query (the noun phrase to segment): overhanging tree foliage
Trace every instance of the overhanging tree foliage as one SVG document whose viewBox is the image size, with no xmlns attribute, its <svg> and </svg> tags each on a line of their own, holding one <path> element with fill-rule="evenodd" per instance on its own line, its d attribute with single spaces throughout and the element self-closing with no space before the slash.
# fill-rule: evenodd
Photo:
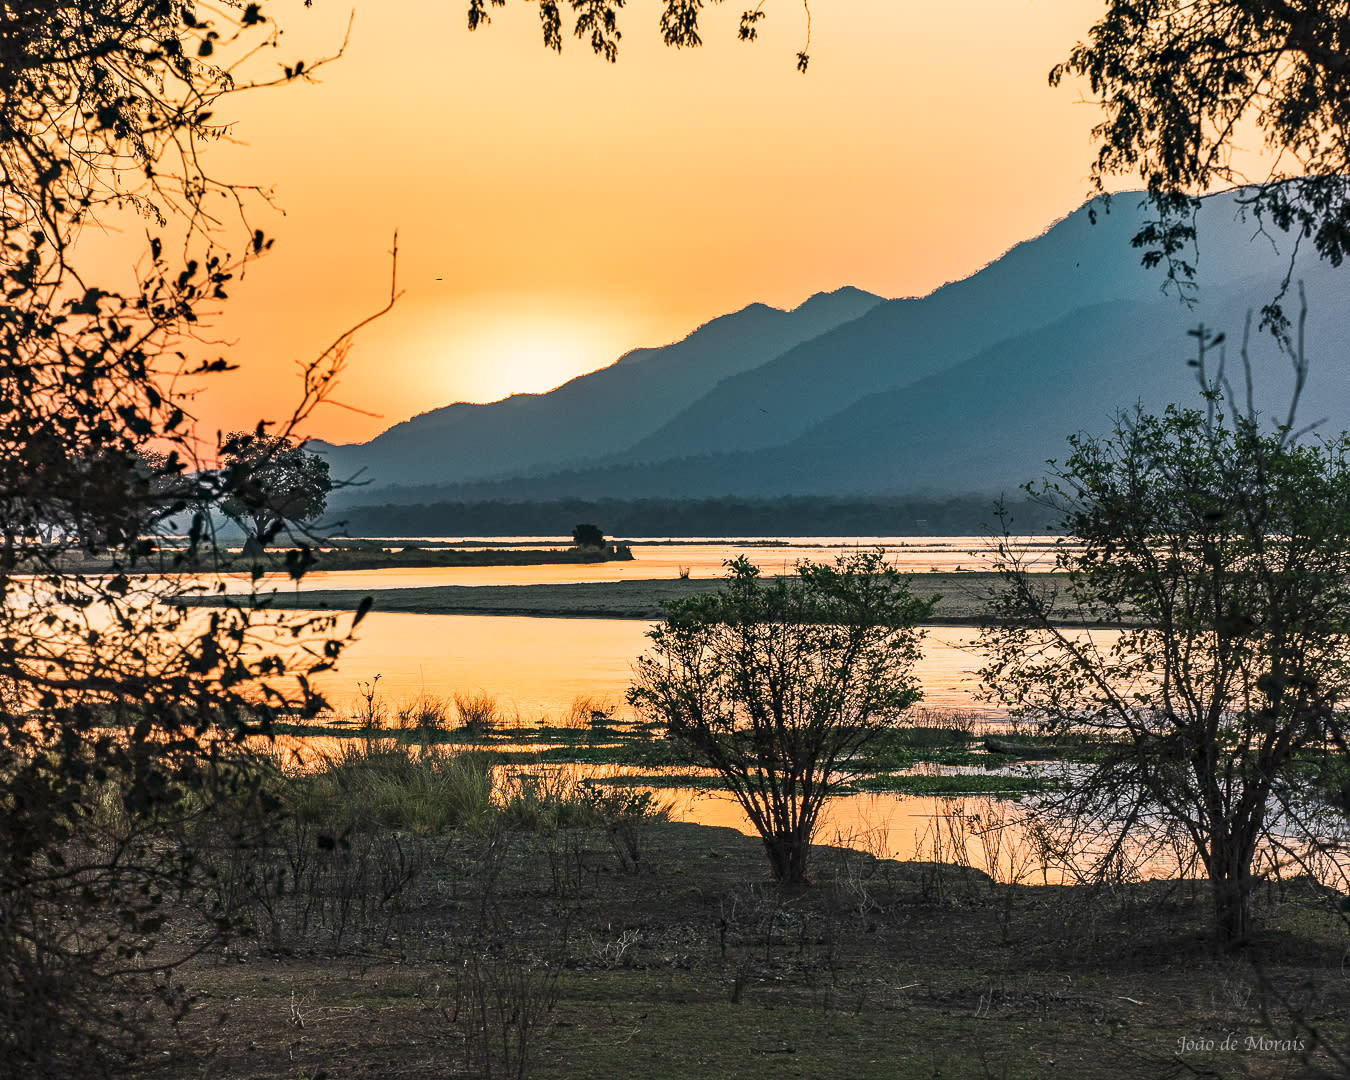
<svg viewBox="0 0 1350 1080">
<path fill-rule="evenodd" d="M 1211 884 L 1215 938 L 1226 944 L 1247 936 L 1259 845 L 1280 854 L 1313 838 L 1316 814 L 1327 805 L 1314 780 L 1337 746 L 1344 748 L 1343 713 L 1350 701 L 1350 438 L 1298 442 L 1290 414 L 1275 425 L 1240 407 L 1222 371 L 1205 381 L 1213 342 L 1201 331 L 1198 362 L 1205 400 L 1202 408 L 1122 417 L 1110 438 L 1074 437 L 1070 455 L 1036 491 L 1063 512 L 1066 533 L 1054 565 L 1069 578 L 1064 596 L 1056 597 L 1021 559 L 1014 541 L 1000 543 L 1003 580 L 997 619 L 982 635 L 990 660 L 981 674 L 998 699 L 1043 722 L 1049 732 L 1087 732 L 1101 740 L 1101 752 L 1054 808 L 1071 826 L 1064 834 L 1083 846 L 1064 855 L 1103 872 L 1130 846 L 1169 829 L 1180 829 L 1195 849 Z M 1062 622 L 1065 599 L 1082 614 L 1078 626 Z M 1102 624 L 1122 624 L 1121 631 L 1088 629 Z"/>
<path fill-rule="evenodd" d="M 537 4 L 544 46 L 561 52 L 564 35 L 564 9 L 574 18 L 570 31 L 575 37 L 589 43 L 595 54 L 611 62 L 616 62 L 621 35 L 619 28 L 619 12 L 625 5 L 623 0 L 538 0 Z M 700 19 L 704 12 L 705 0 L 660 0 L 659 29 L 665 45 L 680 48 L 699 47 L 702 43 Z M 743 9 L 739 17 L 736 33 L 741 41 L 756 41 L 761 23 L 766 17 L 765 2 L 761 0 L 754 8 Z M 469 0 L 467 9 L 468 27 L 471 31 L 491 23 L 490 9 L 505 6 L 506 0 Z M 804 73 L 809 65 L 811 11 L 807 0 L 801 0 L 805 17 L 805 38 L 803 46 L 796 54 L 796 67 Z"/>
<path fill-rule="evenodd" d="M 170 823 L 207 808 L 231 740 L 265 726 L 278 707 L 314 705 L 307 677 L 332 664 L 343 644 L 331 618 L 279 626 L 247 605 L 198 617 L 171 603 L 192 581 L 150 572 L 158 537 L 186 532 L 176 557 L 182 567 L 198 567 L 210 525 L 200 508 L 222 497 L 223 474 L 199 465 L 183 381 L 229 367 L 195 339 L 196 325 L 222 300 L 241 263 L 266 249 L 267 239 L 252 230 L 240 237 L 245 253 L 234 259 L 220 247 L 219 205 L 245 206 L 247 190 L 215 181 L 200 165 L 200 145 L 220 133 L 210 117 L 221 96 L 243 88 L 224 60 L 275 39 L 257 4 L 225 6 L 207 16 L 181 0 L 19 0 L 0 9 L 0 491 L 0 1073 L 37 1077 L 101 1076 L 135 1049 L 144 988 L 130 999 L 107 993 L 117 978 L 153 971 L 169 959 L 154 950 L 164 905 L 194 878 L 193 852 L 173 842 Z M 81 266 L 81 228 L 129 209 L 153 230 L 137 279 L 126 285 L 95 279 Z M 322 398 L 343 355 L 342 340 L 306 370 L 297 419 Z M 276 79 L 282 83 L 307 70 L 299 61 Z"/>
<path fill-rule="evenodd" d="M 921 695 L 911 670 L 920 656 L 921 633 L 915 625 L 932 611 L 932 602 L 912 597 L 906 579 L 877 553 L 858 553 L 829 564 L 798 563 L 795 573 L 764 582 L 758 569 L 743 556 L 728 564 L 727 584 L 720 592 L 678 600 L 667 607 L 665 623 L 650 631 L 651 651 L 637 661 L 628 703 L 664 726 L 670 738 L 688 746 L 720 775 L 760 834 L 775 878 L 792 884 L 806 881 L 811 840 L 831 783 L 848 770 L 850 758 L 891 726 Z"/>
<path fill-rule="evenodd" d="M 1049 77 L 1053 86 L 1068 76 L 1085 78 L 1106 114 L 1093 131 L 1100 146 L 1091 174 L 1100 191 L 1109 177 L 1134 174 L 1142 180 L 1157 216 L 1134 238 L 1149 264 L 1164 263 L 1173 279 L 1184 285 L 1193 278 L 1196 195 L 1216 187 L 1244 186 L 1243 204 L 1262 223 L 1290 232 L 1337 266 L 1350 252 L 1350 3 L 1319 0 L 1108 0 L 1105 14 Z M 1232 157 L 1249 124 L 1260 132 L 1274 161 L 1265 177 L 1246 177 Z M 1265 313 L 1284 326 L 1277 303 Z"/>
</svg>

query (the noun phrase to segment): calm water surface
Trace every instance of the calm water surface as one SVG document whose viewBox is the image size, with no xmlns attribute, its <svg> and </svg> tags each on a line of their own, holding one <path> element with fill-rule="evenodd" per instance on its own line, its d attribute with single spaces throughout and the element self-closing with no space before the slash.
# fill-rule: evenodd
<svg viewBox="0 0 1350 1080">
<path fill-rule="evenodd" d="M 379 691 L 393 705 L 425 695 L 449 698 L 455 691 L 484 691 L 496 697 L 508 716 L 518 713 L 523 720 L 563 715 L 576 697 L 585 696 L 621 703 L 631 678 L 633 661 L 645 650 L 651 624 L 635 620 L 436 615 L 371 612 L 358 629 L 358 639 L 344 651 L 339 669 L 315 679 L 336 708 L 354 707 L 358 684 L 380 674 Z M 974 709 L 993 718 L 1004 713 L 976 699 L 977 686 L 971 673 L 981 661 L 974 647 L 977 631 L 966 627 L 928 627 L 918 676 L 928 705 L 943 708 Z"/>
<path fill-rule="evenodd" d="M 390 707 L 426 695 L 448 698 L 457 692 L 486 691 L 498 700 L 502 713 L 528 723 L 565 716 L 575 698 L 587 697 L 622 706 L 635 658 L 645 650 L 650 624 L 635 620 L 402 614 L 375 611 L 361 624 L 357 640 L 344 651 L 339 670 L 315 680 L 337 709 L 355 709 L 359 685 L 379 677 L 378 692 Z M 923 538 L 848 538 L 795 538 L 770 544 L 716 541 L 672 545 L 634 542 L 634 561 L 590 565 L 428 568 L 312 573 L 300 588 L 361 590 L 444 585 L 551 584 L 677 577 L 686 568 L 694 578 L 721 577 L 725 562 L 745 553 L 768 574 L 789 569 L 800 559 L 825 560 L 851 551 L 884 547 L 890 560 L 909 573 L 988 568 L 988 540 L 975 537 Z M 883 857 L 932 859 L 934 842 L 951 824 L 958 801 L 881 794 L 830 799 L 819 833 L 821 841 L 863 848 Z M 965 627 L 929 627 L 917 673 L 927 706 L 974 711 L 995 722 L 1006 714 L 978 699 L 976 629 Z M 662 789 L 675 818 L 754 833 L 742 811 L 727 793 Z M 247 591 L 247 580 L 234 580 L 231 591 Z M 390 541 L 395 548 L 417 541 Z"/>
<path fill-rule="evenodd" d="M 767 574 L 790 570 L 798 560 L 824 561 L 857 550 L 885 549 L 888 560 L 907 573 L 990 569 L 990 540 L 983 537 L 907 538 L 790 538 L 766 543 L 762 541 L 717 541 L 671 544 L 642 539 L 632 541 L 634 560 L 589 564 L 514 566 L 403 568 L 362 571 L 313 571 L 305 577 L 300 589 L 369 589 L 491 585 L 565 584 L 623 580 L 672 579 L 686 567 L 693 578 L 723 577 L 726 562 L 744 553 Z M 288 591 L 294 588 L 283 573 L 264 577 L 262 586 Z M 248 592 L 250 585 L 247 575 L 235 575 L 225 579 L 231 592 Z M 1048 553 L 1050 541 L 1042 538 L 1027 541 Z M 417 541 L 388 541 L 387 546 L 396 550 Z M 526 545 L 502 543 L 502 547 Z"/>
<path fill-rule="evenodd" d="M 635 620 L 535 618 L 500 616 L 416 615 L 376 611 L 365 618 L 356 641 L 344 653 L 339 671 L 324 677 L 322 685 L 335 707 L 351 707 L 359 684 L 381 675 L 379 687 L 391 705 L 426 694 L 447 697 L 458 691 L 485 691 L 497 697 L 508 714 L 518 712 L 525 720 L 564 712 L 578 695 L 622 702 L 634 659 L 646 648 L 649 625 Z M 851 551 L 884 548 L 890 561 L 909 572 L 989 568 L 988 540 L 978 537 L 914 538 L 836 537 L 754 541 L 716 541 L 674 544 L 635 541 L 633 562 L 549 566 L 420 568 L 311 573 L 299 588 L 364 590 L 453 585 L 545 584 L 674 578 L 687 568 L 692 577 L 721 577 L 725 562 L 745 553 L 767 573 L 789 570 L 800 559 L 826 560 Z M 972 672 L 980 665 L 973 628 L 930 628 L 918 674 L 928 705 L 943 708 L 975 709 L 994 718 L 1002 712 L 978 701 Z M 238 577 L 227 582 L 232 591 L 247 590 L 248 580 Z M 263 585 L 289 590 L 289 583 L 269 577 Z M 417 541 L 390 541 L 391 547 Z M 1049 540 L 1031 541 L 1048 549 Z"/>
</svg>

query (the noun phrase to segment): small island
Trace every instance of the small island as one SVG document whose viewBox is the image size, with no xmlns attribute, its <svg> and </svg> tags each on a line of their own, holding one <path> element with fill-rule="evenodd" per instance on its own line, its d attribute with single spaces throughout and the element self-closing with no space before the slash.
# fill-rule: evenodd
<svg viewBox="0 0 1350 1080">
<path fill-rule="evenodd" d="M 246 543 L 243 548 L 223 546 L 205 549 L 190 559 L 186 550 L 168 542 L 140 555 L 136 569 L 152 573 L 249 572 L 257 565 L 266 571 L 291 572 L 295 569 L 329 571 L 359 571 L 411 568 L 593 564 L 634 559 L 630 544 L 607 540 L 597 526 L 581 523 L 574 528 L 572 541 L 501 547 L 487 546 L 484 542 L 432 540 L 400 546 L 376 540 L 341 537 L 315 537 L 302 544 L 278 545 L 267 551 Z M 115 567 L 112 555 L 63 550 L 49 559 L 61 572 L 77 575 L 106 573 Z"/>
<path fill-rule="evenodd" d="M 366 542 L 348 546 L 322 547 L 315 554 L 314 569 L 327 571 L 372 570 L 407 567 L 510 566 L 561 564 L 583 564 L 634 560 L 632 549 L 625 543 L 605 543 L 600 545 L 511 548 L 424 546 L 384 547 Z"/>
</svg>

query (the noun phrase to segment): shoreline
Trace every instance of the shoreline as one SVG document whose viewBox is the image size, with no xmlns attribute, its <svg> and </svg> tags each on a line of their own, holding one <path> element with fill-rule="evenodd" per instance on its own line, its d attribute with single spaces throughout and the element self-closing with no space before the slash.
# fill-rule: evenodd
<svg viewBox="0 0 1350 1080">
<path fill-rule="evenodd" d="M 544 547 L 470 548 L 411 544 L 394 550 L 366 545 L 318 549 L 311 570 L 333 572 L 415 568 L 443 568 L 556 565 L 591 565 L 610 562 L 632 562 L 634 558 L 631 548 L 624 542 L 607 541 L 603 547 Z M 253 564 L 236 551 L 221 551 L 212 560 L 203 559 L 194 564 L 175 565 L 173 550 L 162 550 L 127 572 L 180 575 L 208 572 L 248 574 Z M 78 562 L 72 559 L 60 572 L 75 576 L 105 574 L 112 570 L 113 560 L 106 556 L 80 556 Z M 258 560 L 265 573 L 286 573 L 286 554 L 291 549 L 277 548 L 266 553 Z"/>
</svg>

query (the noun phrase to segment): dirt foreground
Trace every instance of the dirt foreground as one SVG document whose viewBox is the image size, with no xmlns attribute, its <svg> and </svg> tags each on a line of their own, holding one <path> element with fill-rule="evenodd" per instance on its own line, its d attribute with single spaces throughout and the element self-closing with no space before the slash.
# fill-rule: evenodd
<svg viewBox="0 0 1350 1080">
<path fill-rule="evenodd" d="M 306 926 L 285 903 L 224 949 L 203 956 L 174 975 L 196 1002 L 179 1026 L 165 1030 L 135 1075 L 164 1078 L 439 1078 L 463 1076 L 680 1080 L 737 1078 L 1273 1077 L 1339 1075 L 1333 1053 L 1350 1049 L 1350 941 L 1345 926 L 1304 882 L 1264 892 L 1259 933 L 1243 950 L 1215 955 L 1204 938 L 1204 883 L 1155 883 L 1105 890 L 1001 885 L 974 869 L 880 861 L 855 850 L 817 848 L 812 887 L 783 892 L 768 880 L 759 841 L 729 830 L 669 823 L 646 826 L 635 864 L 602 832 L 516 833 L 399 840 L 404 866 L 416 865 L 416 889 L 396 904 L 330 905 Z"/>
</svg>

